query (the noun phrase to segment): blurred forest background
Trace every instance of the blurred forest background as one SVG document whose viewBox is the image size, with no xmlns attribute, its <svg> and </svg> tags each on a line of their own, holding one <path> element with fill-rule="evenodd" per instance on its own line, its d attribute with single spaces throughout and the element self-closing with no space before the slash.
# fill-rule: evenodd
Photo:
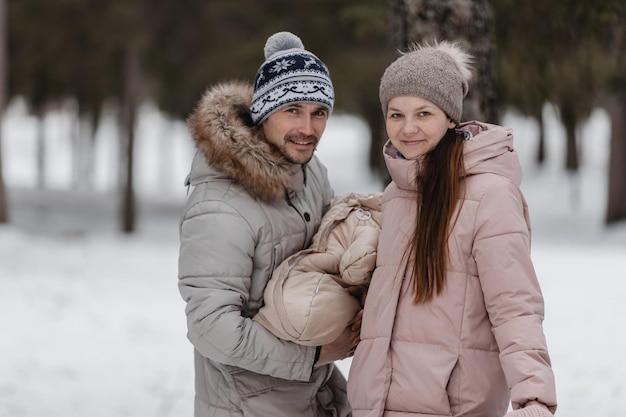
<svg viewBox="0 0 626 417">
<path fill-rule="evenodd" d="M 386 181 L 380 149 L 384 140 L 383 123 L 378 96 L 378 82 L 386 66 L 411 43 L 447 39 L 460 41 L 476 57 L 474 78 L 465 105 L 464 120 L 475 119 L 498 123 L 504 112 L 512 109 L 542 124 L 542 110 L 547 103 L 557 109 L 567 140 L 564 169 L 576 173 L 580 163 L 577 127 L 587 120 L 594 108 L 602 107 L 611 119 L 611 145 L 609 161 L 606 224 L 626 219 L 626 2 L 622 0 L 303 0 L 186 0 L 168 1 L 128 0 L 0 0 L 0 117 L 14 98 L 24 99 L 31 114 L 43 124 L 46 114 L 70 102 L 74 105 L 78 128 L 66 133 L 72 136 L 73 186 L 89 188 L 96 133 L 105 108 L 115 108 L 120 145 L 119 174 L 120 228 L 125 232 L 134 232 L 136 219 L 133 154 L 138 108 L 149 100 L 172 119 L 184 120 L 208 85 L 230 79 L 251 80 L 263 59 L 263 47 L 268 35 L 285 29 L 301 37 L 305 46 L 328 64 L 336 91 L 336 111 L 361 116 L 372 132 L 371 168 Z M 37 130 L 37 186 L 45 189 L 46 134 L 43 128 Z M 10 222 L 7 188 L 2 175 L 2 138 L 0 132 L 0 223 Z M 540 165 L 546 159 L 541 127 L 536 163 Z"/>
</svg>

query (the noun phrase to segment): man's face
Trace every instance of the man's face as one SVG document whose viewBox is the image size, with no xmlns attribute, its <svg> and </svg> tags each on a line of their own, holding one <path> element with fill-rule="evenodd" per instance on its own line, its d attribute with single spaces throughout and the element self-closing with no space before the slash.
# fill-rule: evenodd
<svg viewBox="0 0 626 417">
<path fill-rule="evenodd" d="M 325 129 L 329 114 L 329 110 L 325 106 L 318 104 L 300 102 L 288 105 L 279 109 L 270 115 L 262 124 L 267 141 L 276 146 L 286 159 L 293 164 L 305 164 L 310 160 Z"/>
</svg>

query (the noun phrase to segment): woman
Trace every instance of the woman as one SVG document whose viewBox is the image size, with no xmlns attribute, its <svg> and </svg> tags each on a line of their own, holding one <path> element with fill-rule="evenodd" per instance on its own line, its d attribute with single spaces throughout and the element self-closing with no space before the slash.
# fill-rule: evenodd
<svg viewBox="0 0 626 417">
<path fill-rule="evenodd" d="M 384 155 L 392 180 L 383 195 L 382 223 L 377 262 L 365 304 L 360 342 L 350 369 L 348 392 L 354 416 L 427 416 L 502 417 L 511 403 L 510 417 L 552 416 L 556 408 L 554 379 L 542 326 L 544 310 L 543 299 L 530 256 L 530 228 L 527 205 L 520 190 L 521 170 L 510 129 L 479 122 L 459 123 L 470 76 L 469 57 L 457 44 L 444 42 L 434 45 L 417 46 L 391 64 L 382 76 L 379 93 L 389 139 L 384 148 Z"/>
</svg>

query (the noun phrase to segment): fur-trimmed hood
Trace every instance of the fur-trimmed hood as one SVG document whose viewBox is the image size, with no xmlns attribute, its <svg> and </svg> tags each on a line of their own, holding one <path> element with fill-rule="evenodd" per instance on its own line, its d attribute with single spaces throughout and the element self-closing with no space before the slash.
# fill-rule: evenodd
<svg viewBox="0 0 626 417">
<path fill-rule="evenodd" d="M 253 124 L 250 115 L 250 107 L 253 91 L 253 85 L 241 82 L 230 82 L 217 85 L 208 89 L 187 121 L 190 132 L 199 152 L 209 166 L 202 167 L 204 161 L 196 155 L 189 180 L 191 184 L 201 182 L 209 175 L 223 176 L 243 185 L 251 195 L 263 201 L 268 202 L 284 196 L 286 190 L 291 188 L 293 167 L 275 148 L 264 139 L 263 130 Z"/>
</svg>

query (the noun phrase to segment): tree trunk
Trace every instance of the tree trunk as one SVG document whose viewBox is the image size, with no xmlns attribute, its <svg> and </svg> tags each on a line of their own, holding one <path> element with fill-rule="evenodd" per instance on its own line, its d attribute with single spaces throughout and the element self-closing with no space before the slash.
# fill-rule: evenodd
<svg viewBox="0 0 626 417">
<path fill-rule="evenodd" d="M 561 121 L 564 127 L 566 134 L 566 150 L 565 169 L 570 172 L 577 172 L 579 168 L 579 159 L 576 135 L 577 116 L 572 102 L 567 100 L 564 100 L 559 107 L 561 117 Z"/>
<path fill-rule="evenodd" d="M 4 180 L 2 162 L 3 157 L 2 150 L 2 123 L 5 112 L 6 105 L 8 65 L 7 42 L 8 34 L 6 8 L 6 0 L 0 0 L 0 223 L 8 223 L 8 203 Z"/>
<path fill-rule="evenodd" d="M 45 122 L 45 112 L 42 107 L 36 111 L 37 126 L 36 135 L 36 186 L 39 190 L 45 188 L 46 159 Z"/>
<path fill-rule="evenodd" d="M 384 120 L 379 103 L 363 105 L 362 115 L 366 121 L 370 131 L 371 137 L 369 157 L 369 165 L 372 169 L 374 175 L 382 181 L 386 186 L 390 181 L 390 176 L 386 167 L 384 160 L 382 148 L 386 140 L 386 136 Z"/>
<path fill-rule="evenodd" d="M 81 119 L 81 105 L 80 101 L 76 100 L 71 126 L 71 183 L 73 189 L 79 189 L 81 184 L 80 171 L 81 157 L 80 146 L 82 138 Z"/>
<path fill-rule="evenodd" d="M 125 49 L 123 57 L 123 73 L 124 85 L 122 109 L 123 143 L 121 148 L 123 153 L 123 161 L 125 161 L 123 182 L 121 199 L 122 203 L 121 209 L 122 229 L 124 233 L 131 233 L 135 231 L 136 219 L 136 208 L 134 186 L 134 152 L 135 130 L 137 122 L 137 110 L 139 99 L 139 89 L 140 71 L 139 52 L 138 48 L 129 43 Z"/>
<path fill-rule="evenodd" d="M 488 0 L 389 0 L 390 15 L 389 20 L 393 50 L 406 51 L 408 46 L 414 42 L 420 43 L 444 40 L 458 41 L 475 57 L 473 75 L 468 95 L 464 104 L 463 120 L 480 120 L 493 123 L 498 123 L 498 108 L 496 90 L 494 80 L 495 56 L 495 43 L 493 26 L 493 14 Z"/>
<path fill-rule="evenodd" d="M 577 172 L 579 168 L 579 162 L 578 149 L 576 135 L 576 130 L 575 125 L 568 124 L 565 126 L 566 136 L 566 158 L 565 167 L 567 171 L 573 172 Z"/>
<path fill-rule="evenodd" d="M 608 177 L 608 199 L 605 223 L 608 225 L 615 222 L 626 219 L 626 125 L 626 102 L 622 99 L 615 97 L 608 97 L 603 100 L 604 107 L 610 116 L 611 124 L 611 134 L 609 164 Z"/>
<path fill-rule="evenodd" d="M 76 126 L 72 146 L 73 167 L 72 178 L 73 185 L 76 189 L 93 190 L 93 184 L 95 157 L 94 155 L 95 137 L 95 127 L 93 114 L 79 112 L 76 113 Z"/>
<path fill-rule="evenodd" d="M 622 7 L 618 20 L 613 27 L 611 31 L 610 51 L 618 70 L 614 80 L 613 92 L 601 97 L 602 102 L 610 117 L 611 123 L 611 135 L 608 180 L 608 197 L 605 223 L 609 225 L 615 222 L 626 219 L 626 107 L 626 77 L 624 73 L 626 62 L 623 51 L 626 45 L 626 7 Z"/>
<path fill-rule="evenodd" d="M 572 207 L 576 208 L 580 205 L 581 193 L 580 194 L 579 160 L 576 129 L 577 123 L 577 118 L 576 113 L 571 101 L 567 100 L 563 100 L 559 107 L 561 122 L 565 130 L 566 142 L 565 153 L 565 167 L 570 179 L 570 198 Z"/>
<path fill-rule="evenodd" d="M 545 129 L 543 117 L 543 109 L 539 108 L 535 115 L 535 119 L 537 120 L 538 124 L 538 145 L 536 157 L 537 157 L 536 161 L 539 167 L 545 163 L 546 157 Z"/>
</svg>

